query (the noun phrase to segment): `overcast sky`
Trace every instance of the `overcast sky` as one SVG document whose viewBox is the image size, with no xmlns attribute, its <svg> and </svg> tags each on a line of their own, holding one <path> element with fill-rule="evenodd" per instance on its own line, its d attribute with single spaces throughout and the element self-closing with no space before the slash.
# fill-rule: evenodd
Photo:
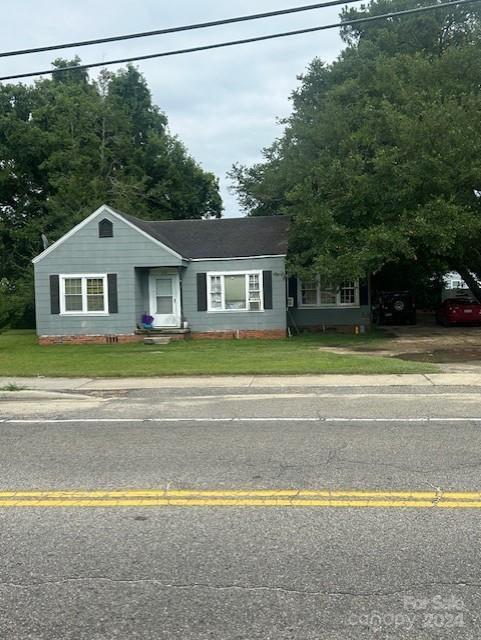
<svg viewBox="0 0 481 640">
<path fill-rule="evenodd" d="M 228 192 L 226 174 L 234 162 L 250 164 L 260 159 L 262 148 L 269 145 L 283 131 L 277 120 L 290 112 L 288 96 L 297 84 L 296 78 L 315 56 L 331 62 L 341 50 L 342 45 L 337 29 L 323 32 L 199 53 L 141 62 L 137 65 L 146 78 L 155 102 L 167 114 L 171 130 L 180 137 L 196 160 L 220 178 L 226 216 L 241 215 L 235 197 Z M 3 0 L 0 27 L 1 50 L 8 50 L 154 29 L 309 4 L 308 0 L 135 0 Z M 189 32 L 148 38 L 1 60 L 0 75 L 46 68 L 56 56 L 72 57 L 77 53 L 85 63 L 187 47 L 317 25 L 337 21 L 340 6 L 299 14 Z"/>
</svg>

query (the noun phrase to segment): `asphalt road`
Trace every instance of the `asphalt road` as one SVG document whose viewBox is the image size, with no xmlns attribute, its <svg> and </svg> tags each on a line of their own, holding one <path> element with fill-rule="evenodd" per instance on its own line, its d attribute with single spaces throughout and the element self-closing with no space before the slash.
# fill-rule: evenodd
<svg viewBox="0 0 481 640">
<path fill-rule="evenodd" d="M 293 389 L 171 389 L 68 395 L 51 398 L 15 396 L 0 403 L 0 638 L 30 640 L 190 639 L 249 640 L 384 638 L 481 638 L 481 544 L 481 390 L 467 387 L 338 389 L 297 387 Z"/>
</svg>

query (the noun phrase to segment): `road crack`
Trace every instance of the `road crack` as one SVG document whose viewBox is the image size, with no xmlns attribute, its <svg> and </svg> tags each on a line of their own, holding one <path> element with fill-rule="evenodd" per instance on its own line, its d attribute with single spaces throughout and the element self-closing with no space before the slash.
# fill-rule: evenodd
<svg viewBox="0 0 481 640">
<path fill-rule="evenodd" d="M 298 589 L 275 585 L 247 585 L 237 584 L 215 585 L 201 582 L 185 583 L 171 583 L 152 578 L 138 578 L 126 579 L 101 576 L 80 576 L 72 577 L 58 578 L 28 583 L 0 582 L 0 587 L 24 589 L 29 589 L 48 586 L 59 586 L 71 583 L 78 583 L 96 581 L 114 584 L 137 585 L 154 585 L 164 589 L 177 589 L 181 590 L 196 589 L 207 589 L 217 591 L 223 591 L 236 590 L 250 592 L 257 592 L 261 591 L 282 593 L 310 597 L 320 596 L 335 597 L 357 597 L 361 598 L 388 597 L 410 592 L 439 587 L 478 589 L 481 587 L 481 583 L 472 583 L 465 581 L 456 581 L 415 583 L 390 590 L 367 590 L 317 589 L 313 590 L 305 589 Z"/>
</svg>

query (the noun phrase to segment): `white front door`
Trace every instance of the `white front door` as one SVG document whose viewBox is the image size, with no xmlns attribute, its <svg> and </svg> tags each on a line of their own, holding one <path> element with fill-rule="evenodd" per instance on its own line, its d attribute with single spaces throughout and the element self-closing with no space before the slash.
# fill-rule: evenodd
<svg viewBox="0 0 481 640">
<path fill-rule="evenodd" d="M 150 314 L 154 317 L 153 327 L 179 327 L 181 319 L 180 308 L 180 294 L 179 277 L 177 272 L 168 272 L 157 271 L 151 272 L 150 279 Z"/>
</svg>

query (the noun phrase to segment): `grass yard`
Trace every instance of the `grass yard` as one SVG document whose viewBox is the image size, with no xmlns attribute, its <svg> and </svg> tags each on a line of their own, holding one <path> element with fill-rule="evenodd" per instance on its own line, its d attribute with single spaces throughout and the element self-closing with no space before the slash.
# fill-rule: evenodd
<svg viewBox="0 0 481 640">
<path fill-rule="evenodd" d="M 198 340 L 174 342 L 167 345 L 146 345 L 139 343 L 120 345 L 65 345 L 39 346 L 33 331 L 11 331 L 0 335 L 0 376 L 114 377 L 178 375 L 255 374 L 308 374 L 339 373 L 364 374 L 417 373 L 438 371 L 432 364 L 404 361 L 397 359 L 366 355 L 344 355 L 322 352 L 318 349 L 323 346 L 349 346 L 366 344 L 385 343 L 385 338 L 375 334 L 359 336 L 328 335 L 304 336 L 281 340 L 250 339 L 246 340 Z"/>
</svg>

